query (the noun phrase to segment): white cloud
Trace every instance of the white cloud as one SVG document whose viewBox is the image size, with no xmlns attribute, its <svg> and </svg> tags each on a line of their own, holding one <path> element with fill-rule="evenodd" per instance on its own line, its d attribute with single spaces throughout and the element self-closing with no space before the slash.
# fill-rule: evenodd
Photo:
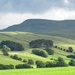
<svg viewBox="0 0 75 75">
<path fill-rule="evenodd" d="M 32 18 L 45 19 L 58 20 L 72 19 L 75 19 L 75 11 L 64 10 L 64 9 L 59 8 L 55 8 L 51 10 L 50 10 L 45 13 L 41 14 L 33 14 L 27 13 L 23 14 L 11 13 L 4 14 L 0 13 L 0 29 L 1 29 L 5 28 L 14 24 L 18 24 L 27 19 L 32 19 L 30 18 L 34 19 Z"/>
<path fill-rule="evenodd" d="M 70 4 L 69 0 L 64 0 L 65 5 L 66 5 Z"/>
</svg>

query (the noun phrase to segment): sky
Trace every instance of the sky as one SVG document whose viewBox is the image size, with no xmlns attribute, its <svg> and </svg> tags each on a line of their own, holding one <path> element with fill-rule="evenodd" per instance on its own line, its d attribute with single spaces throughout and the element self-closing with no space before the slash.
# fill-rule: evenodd
<svg viewBox="0 0 75 75">
<path fill-rule="evenodd" d="M 18 24 L 28 19 L 42 19 L 57 20 L 64 20 L 71 19 L 75 20 L 75 0 L 0 0 L 0 29 L 3 29 L 9 26 L 11 26 L 15 24 Z"/>
</svg>

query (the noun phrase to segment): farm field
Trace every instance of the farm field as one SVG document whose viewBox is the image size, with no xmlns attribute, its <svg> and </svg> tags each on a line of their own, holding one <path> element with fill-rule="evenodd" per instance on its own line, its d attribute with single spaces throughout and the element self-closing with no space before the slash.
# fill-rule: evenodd
<svg viewBox="0 0 75 75">
<path fill-rule="evenodd" d="M 75 67 L 62 67 L 60 68 L 46 68 L 32 69 L 25 69 L 11 70 L 2 70 L 0 71 L 0 75 L 11 75 L 9 74 L 14 75 L 75 75 Z"/>
</svg>

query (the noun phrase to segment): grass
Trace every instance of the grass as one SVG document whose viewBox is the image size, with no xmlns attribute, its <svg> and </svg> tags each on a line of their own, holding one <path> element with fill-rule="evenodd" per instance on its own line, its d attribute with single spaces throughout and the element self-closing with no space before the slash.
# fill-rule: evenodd
<svg viewBox="0 0 75 75">
<path fill-rule="evenodd" d="M 3 71 L 4 70 L 0 71 L 0 75 L 11 75 L 9 74 L 14 75 L 75 75 L 75 67 L 64 67 L 60 68 L 46 68 L 32 69 L 26 69 L 12 70 L 5 70 Z"/>
<path fill-rule="evenodd" d="M 23 64 L 23 62 L 12 59 L 10 57 L 6 56 L 0 55 L 0 64 L 4 64 L 7 65 L 11 64 L 15 65 L 19 64 Z"/>
<path fill-rule="evenodd" d="M 71 53 L 64 52 L 64 51 L 53 48 L 53 49 L 55 53 L 54 55 L 50 55 L 48 58 L 44 58 L 39 56 L 37 56 L 33 54 L 31 54 L 32 49 L 30 48 L 29 48 L 28 44 L 31 40 L 40 39 L 44 39 L 53 40 L 54 41 L 54 45 L 58 45 L 56 46 L 60 47 L 64 49 L 65 48 L 66 49 L 71 46 L 71 48 L 72 46 L 74 50 L 75 48 L 75 40 L 68 39 L 60 37 L 53 36 L 43 35 L 35 34 L 27 32 L 20 32 L 14 31 L 16 32 L 0 32 L 0 42 L 3 40 L 9 40 L 17 42 L 22 44 L 25 49 L 25 51 L 23 52 L 11 52 L 9 53 L 13 55 L 16 54 L 23 59 L 33 59 L 34 61 L 39 60 L 46 61 L 50 61 L 51 58 L 57 59 L 59 57 L 63 57 L 67 63 L 68 62 L 72 59 L 66 58 L 66 56 Z M 5 56 L 0 55 L 1 58 L 0 59 L 1 60 L 0 63 L 1 65 L 1 63 L 6 64 L 14 64 L 14 65 L 19 63 L 23 63 L 20 61 L 14 60 L 8 57 L 3 57 Z M 7 58 L 7 62 L 3 62 L 6 61 Z"/>
</svg>

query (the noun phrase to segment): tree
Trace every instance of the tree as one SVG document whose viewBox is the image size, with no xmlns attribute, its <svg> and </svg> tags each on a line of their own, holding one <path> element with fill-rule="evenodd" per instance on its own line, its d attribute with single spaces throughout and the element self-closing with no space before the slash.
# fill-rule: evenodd
<svg viewBox="0 0 75 75">
<path fill-rule="evenodd" d="M 69 47 L 68 50 L 69 52 L 73 52 L 74 51 L 72 47 Z"/>
<path fill-rule="evenodd" d="M 57 67 L 64 67 L 68 66 L 64 60 L 63 58 L 59 57 L 58 56 L 58 60 L 56 64 Z"/>
<path fill-rule="evenodd" d="M 8 55 L 6 56 L 10 55 L 8 53 L 9 50 L 10 52 L 10 48 L 5 45 L 4 45 L 2 49 L 3 56 L 4 55 Z"/>
<path fill-rule="evenodd" d="M 32 53 L 43 57 L 48 57 L 48 53 L 46 51 L 40 50 L 32 50 Z"/>
<path fill-rule="evenodd" d="M 32 65 L 33 63 L 34 65 L 34 61 L 32 59 L 28 59 L 28 64 Z"/>
<path fill-rule="evenodd" d="M 69 63 L 70 66 L 75 66 L 75 61 L 73 60 L 72 59 Z"/>
<path fill-rule="evenodd" d="M 37 66 L 37 68 L 44 68 L 45 67 L 45 63 L 41 61 L 37 61 L 35 62 Z"/>
<path fill-rule="evenodd" d="M 45 68 L 46 67 L 55 67 L 56 65 L 56 63 L 54 62 L 46 62 Z"/>
<path fill-rule="evenodd" d="M 23 61 L 24 63 L 28 63 L 27 59 L 24 59 Z"/>
<path fill-rule="evenodd" d="M 55 52 L 51 49 L 47 48 L 45 49 L 46 51 L 49 55 L 53 55 L 54 53 Z"/>
</svg>

